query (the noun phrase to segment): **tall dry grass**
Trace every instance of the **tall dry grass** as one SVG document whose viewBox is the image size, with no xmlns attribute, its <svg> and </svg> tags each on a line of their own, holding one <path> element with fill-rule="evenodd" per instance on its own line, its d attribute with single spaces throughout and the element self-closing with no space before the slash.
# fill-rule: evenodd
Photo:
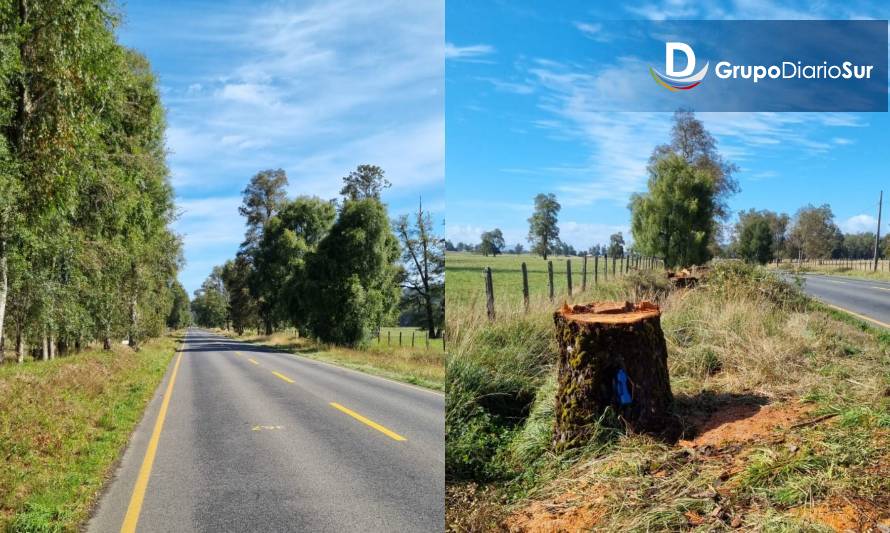
<svg viewBox="0 0 890 533">
<path fill-rule="evenodd" d="M 758 508 L 742 524 L 754 529 L 796 529 L 801 523 L 786 513 L 788 507 L 812 502 L 835 490 L 848 490 L 860 480 L 859 490 L 875 495 L 890 488 L 879 473 L 863 473 L 866 464 L 880 456 L 890 419 L 886 395 L 890 387 L 888 342 L 868 328 L 825 311 L 767 269 L 730 263 L 716 266 L 706 282 L 691 290 L 668 291 L 664 280 L 650 273 L 641 273 L 594 288 L 573 298 L 574 302 L 622 299 L 653 299 L 662 305 L 662 325 L 668 345 L 670 375 L 680 417 L 713 407 L 716 402 L 755 398 L 763 402 L 810 402 L 813 413 L 829 413 L 855 422 L 806 430 L 793 451 L 766 449 L 753 454 L 749 463 L 730 467 L 739 468 L 732 494 L 734 505 Z M 527 314 L 518 298 L 513 305 L 498 304 L 496 321 L 488 321 L 484 304 L 448 305 L 447 327 L 451 346 L 447 366 L 446 435 L 446 471 L 451 501 L 468 509 L 450 511 L 450 529 L 468 530 L 477 526 L 461 517 L 481 516 L 490 525 L 495 511 L 568 491 L 601 499 L 606 517 L 598 527 L 604 530 L 675 530 L 689 527 L 687 512 L 714 513 L 715 500 L 700 496 L 725 476 L 727 464 L 688 458 L 670 444 L 605 428 L 586 447 L 557 456 L 551 448 L 556 349 L 552 331 L 552 313 L 562 302 L 534 296 Z M 466 497 L 467 487 L 486 484 L 487 490 L 472 490 L 474 498 Z M 669 472 L 663 477 L 651 476 L 662 464 Z"/>
</svg>

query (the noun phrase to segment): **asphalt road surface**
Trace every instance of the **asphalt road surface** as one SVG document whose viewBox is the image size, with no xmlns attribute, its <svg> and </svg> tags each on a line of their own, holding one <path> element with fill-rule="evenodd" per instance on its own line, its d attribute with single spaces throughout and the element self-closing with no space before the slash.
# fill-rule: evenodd
<svg viewBox="0 0 890 533">
<path fill-rule="evenodd" d="M 804 290 L 810 295 L 821 301 L 834 307 L 838 307 L 872 323 L 890 329 L 890 282 L 874 281 L 847 277 L 809 274 L 804 274 Z"/>
<path fill-rule="evenodd" d="M 134 434 L 115 475 L 87 527 L 90 532 L 140 531 L 149 532 L 421 531 L 428 532 L 444 530 L 444 396 L 434 392 L 229 339 L 198 329 L 189 329 L 181 354 L 175 356 L 164 380 Z"/>
</svg>

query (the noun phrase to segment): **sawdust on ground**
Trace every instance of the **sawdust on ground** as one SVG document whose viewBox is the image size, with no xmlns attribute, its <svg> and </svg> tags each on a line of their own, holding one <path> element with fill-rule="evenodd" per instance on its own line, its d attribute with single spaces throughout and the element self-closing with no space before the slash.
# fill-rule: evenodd
<svg viewBox="0 0 890 533">
<path fill-rule="evenodd" d="M 770 436 L 777 429 L 784 430 L 804 419 L 811 408 L 805 405 L 797 404 L 771 405 L 763 406 L 752 404 L 731 404 L 715 411 L 697 428 L 697 436 L 691 440 L 681 440 L 678 444 L 685 447 L 718 446 L 730 443 L 744 442 Z"/>
<path fill-rule="evenodd" d="M 596 526 L 606 513 L 605 501 L 602 491 L 595 491 L 591 494 L 566 493 L 551 500 L 534 502 L 510 515 L 504 522 L 506 529 L 512 533 L 572 533 L 589 531 Z"/>
</svg>

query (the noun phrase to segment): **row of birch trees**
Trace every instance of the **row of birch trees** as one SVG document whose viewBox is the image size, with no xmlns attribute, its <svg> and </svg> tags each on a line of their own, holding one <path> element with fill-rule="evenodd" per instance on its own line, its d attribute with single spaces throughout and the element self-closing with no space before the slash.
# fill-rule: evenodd
<svg viewBox="0 0 890 533">
<path fill-rule="evenodd" d="M 165 118 L 155 78 L 145 57 L 118 44 L 115 33 L 118 17 L 115 5 L 97 0 L 14 0 L 0 3 L 0 343 L 20 361 L 29 355 L 47 360 L 97 341 L 109 349 L 114 339 L 127 338 L 134 349 L 143 338 L 159 334 L 167 326 L 180 327 L 189 321 L 187 294 L 175 280 L 182 261 L 180 240 L 169 228 L 175 212 L 164 147 Z"/>
</svg>

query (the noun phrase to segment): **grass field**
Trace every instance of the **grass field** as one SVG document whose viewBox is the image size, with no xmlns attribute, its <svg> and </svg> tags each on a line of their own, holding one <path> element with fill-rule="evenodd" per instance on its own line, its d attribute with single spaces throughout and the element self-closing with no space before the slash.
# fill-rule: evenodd
<svg viewBox="0 0 890 533">
<path fill-rule="evenodd" d="M 879 260 L 878 269 L 873 271 L 873 262 L 869 260 L 856 260 L 852 261 L 840 260 L 811 261 L 805 262 L 801 265 L 790 263 L 784 263 L 780 265 L 770 264 L 768 268 L 779 268 L 783 270 L 799 270 L 804 272 L 821 273 L 830 275 L 884 281 L 890 281 L 890 260 Z"/>
<path fill-rule="evenodd" d="M 164 374 L 179 341 L 173 336 L 146 342 L 137 354 L 120 345 L 108 352 L 93 350 L 47 362 L 8 363 L 0 367 L 0 483 L 0 531 L 33 532 L 77 531 L 86 519 L 111 469 L 121 454 L 133 430 Z"/>
<path fill-rule="evenodd" d="M 239 337 L 234 332 L 219 330 L 222 334 L 245 341 L 281 349 L 290 353 L 339 365 L 377 375 L 438 390 L 444 390 L 445 368 L 445 353 L 442 347 L 442 339 L 432 339 L 428 349 L 418 329 L 412 328 L 402 328 L 393 327 L 382 329 L 381 345 L 377 346 L 376 339 L 366 348 L 358 349 L 327 345 L 320 345 L 309 339 L 299 337 L 292 332 L 277 332 L 269 336 L 248 334 Z M 410 348 L 411 332 L 415 333 L 416 347 Z M 403 347 L 397 345 L 399 331 L 403 336 Z M 387 332 L 390 336 L 391 344 L 387 346 Z"/>
<path fill-rule="evenodd" d="M 447 524 L 450 531 L 502 530 L 521 531 L 579 530 L 628 531 L 797 531 L 867 530 L 890 524 L 890 334 L 839 313 L 828 311 L 763 269 L 730 263 L 715 266 L 707 283 L 691 290 L 671 291 L 652 273 L 632 274 L 617 282 L 600 284 L 575 300 L 659 298 L 677 417 L 684 429 L 683 441 L 671 443 L 598 425 L 597 435 L 583 448 L 559 454 L 551 446 L 554 410 L 556 352 L 552 316 L 555 306 L 545 298 L 534 298 L 529 314 L 514 306 L 500 306 L 496 321 L 489 323 L 479 299 L 462 294 L 448 303 L 449 358 L 447 364 L 446 432 Z M 468 291 L 460 282 L 445 288 Z"/>
<path fill-rule="evenodd" d="M 515 255 L 485 256 L 464 252 L 448 252 L 446 258 L 446 308 L 452 303 L 459 305 L 485 304 L 484 281 L 484 269 L 491 266 L 493 284 L 496 300 L 513 305 L 522 302 L 522 284 L 521 265 L 524 261 L 527 265 L 530 295 L 547 295 L 549 291 L 548 272 L 548 261 L 543 260 L 540 256 L 527 254 Z M 583 257 L 549 257 L 553 264 L 555 297 L 565 299 L 568 293 L 567 274 L 567 260 L 571 261 L 573 287 L 573 293 L 579 292 L 582 286 Z M 587 285 L 592 287 L 595 281 L 603 283 L 617 276 L 624 275 L 620 272 L 622 261 L 615 261 L 613 275 L 613 260 L 604 261 L 601 256 L 595 263 L 593 258 L 588 258 L 587 271 Z M 593 270 L 596 265 L 596 277 Z"/>
</svg>

